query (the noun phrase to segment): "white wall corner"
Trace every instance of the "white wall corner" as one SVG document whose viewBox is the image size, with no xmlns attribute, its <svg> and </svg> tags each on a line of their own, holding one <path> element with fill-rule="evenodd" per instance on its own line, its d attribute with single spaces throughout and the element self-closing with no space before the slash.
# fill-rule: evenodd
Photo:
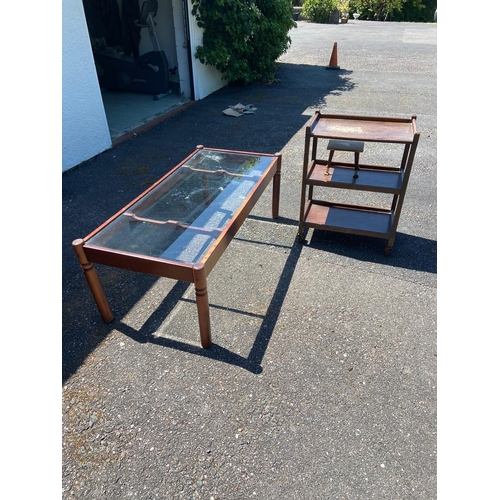
<svg viewBox="0 0 500 500">
<path fill-rule="evenodd" d="M 193 85 L 195 94 L 194 99 L 199 100 L 227 85 L 227 81 L 222 80 L 221 73 L 214 66 L 202 64 L 195 56 L 196 48 L 203 45 L 203 29 L 198 26 L 194 15 L 189 16 L 191 43 L 191 54 L 193 70 Z M 190 0 L 188 0 L 189 12 L 191 12 L 193 7 Z"/>
<path fill-rule="evenodd" d="M 84 14 L 82 0 L 65 0 L 62 4 L 62 142 L 62 171 L 67 170 L 111 147 L 112 144 L 96 72 Z"/>
</svg>

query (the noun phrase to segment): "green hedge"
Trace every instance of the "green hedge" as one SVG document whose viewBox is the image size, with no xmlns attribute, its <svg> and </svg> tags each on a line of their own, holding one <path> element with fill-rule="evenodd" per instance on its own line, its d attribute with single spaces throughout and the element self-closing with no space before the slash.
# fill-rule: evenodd
<svg viewBox="0 0 500 500">
<path fill-rule="evenodd" d="M 350 0 L 350 13 L 359 13 L 361 20 L 395 21 L 414 22 L 434 22 L 434 13 L 437 7 L 437 0 Z"/>
<path fill-rule="evenodd" d="M 289 30 L 297 25 L 293 20 L 293 8 L 291 0 L 193 0 L 193 13 L 199 27 L 204 28 L 203 45 L 196 48 L 195 56 L 203 63 L 215 66 L 222 74 L 222 78 L 231 82 L 251 83 L 257 81 L 272 80 L 277 69 L 277 59 L 289 48 L 291 41 Z"/>
<path fill-rule="evenodd" d="M 303 5 L 302 11 L 302 15 L 310 21 L 314 23 L 328 23 L 331 15 L 334 11 L 338 9 L 338 0 L 306 0 Z"/>
</svg>

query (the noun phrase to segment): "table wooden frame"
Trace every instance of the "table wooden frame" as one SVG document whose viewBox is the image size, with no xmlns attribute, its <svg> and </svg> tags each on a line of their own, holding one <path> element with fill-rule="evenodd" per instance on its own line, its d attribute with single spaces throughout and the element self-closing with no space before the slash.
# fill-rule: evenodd
<svg viewBox="0 0 500 500">
<path fill-rule="evenodd" d="M 173 279 L 194 284 L 200 332 L 201 344 L 205 349 L 212 345 L 207 284 L 207 277 L 251 211 L 269 183 L 273 180 L 272 203 L 272 217 L 277 218 L 279 214 L 280 181 L 282 157 L 281 153 L 269 154 L 209 148 L 207 150 L 225 153 L 244 154 L 274 158 L 259 181 L 253 187 L 246 199 L 228 223 L 220 232 L 217 238 L 200 262 L 190 264 L 142 255 L 91 245 L 88 240 L 124 213 L 134 204 L 153 190 L 168 177 L 181 167 L 193 156 L 204 147 L 198 145 L 196 150 L 167 174 L 91 233 L 84 238 L 74 240 L 72 244 L 103 321 L 109 324 L 114 317 L 96 271 L 94 264 L 100 264 Z"/>
</svg>

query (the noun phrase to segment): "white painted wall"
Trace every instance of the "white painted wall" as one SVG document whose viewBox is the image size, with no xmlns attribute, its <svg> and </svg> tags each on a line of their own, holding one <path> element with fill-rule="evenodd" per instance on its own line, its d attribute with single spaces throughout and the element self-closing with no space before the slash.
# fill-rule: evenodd
<svg viewBox="0 0 500 500">
<path fill-rule="evenodd" d="M 191 56 L 193 63 L 193 81 L 195 100 L 202 99 L 212 93 L 227 85 L 227 81 L 221 79 L 221 73 L 213 66 L 205 65 L 195 58 L 196 47 L 203 45 L 203 29 L 197 26 L 196 20 L 194 16 L 190 15 L 189 19 L 191 39 Z M 193 7 L 192 6 L 191 0 L 188 0 L 189 10 L 191 12 Z"/>
<path fill-rule="evenodd" d="M 83 7 L 81 0 L 63 0 L 62 5 L 62 154 L 62 171 L 67 170 L 111 147 L 111 139 L 94 64 L 90 42 L 87 29 Z"/>
</svg>

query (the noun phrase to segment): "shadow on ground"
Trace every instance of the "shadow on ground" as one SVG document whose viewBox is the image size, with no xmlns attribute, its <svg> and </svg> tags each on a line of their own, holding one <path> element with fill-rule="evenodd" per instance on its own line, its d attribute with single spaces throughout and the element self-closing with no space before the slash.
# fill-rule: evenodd
<svg viewBox="0 0 500 500">
<path fill-rule="evenodd" d="M 117 319 L 110 326 L 140 343 L 150 343 L 179 350 L 204 357 L 241 367 L 253 373 L 257 374 L 262 372 L 261 364 L 281 310 L 282 305 L 288 291 L 302 248 L 301 244 L 296 241 L 291 249 L 277 284 L 265 316 L 261 317 L 261 325 L 249 354 L 246 358 L 231 351 L 213 342 L 211 349 L 205 349 L 183 342 L 154 336 L 166 317 L 170 314 L 177 303 L 182 300 L 188 301 L 183 297 L 189 287 L 189 283 L 177 282 L 160 305 L 139 330 L 134 329 Z M 239 310 L 223 307 L 222 309 L 238 313 L 243 313 Z M 221 306 L 210 304 L 211 310 Z"/>
<path fill-rule="evenodd" d="M 387 257 L 382 253 L 388 240 L 364 236 L 326 231 L 317 229 L 306 234 L 305 244 L 312 248 L 326 252 L 347 257 L 351 259 L 417 271 L 437 274 L 437 241 L 408 234 L 397 232 L 394 246 Z M 309 234 L 311 239 L 306 239 Z"/>
</svg>

